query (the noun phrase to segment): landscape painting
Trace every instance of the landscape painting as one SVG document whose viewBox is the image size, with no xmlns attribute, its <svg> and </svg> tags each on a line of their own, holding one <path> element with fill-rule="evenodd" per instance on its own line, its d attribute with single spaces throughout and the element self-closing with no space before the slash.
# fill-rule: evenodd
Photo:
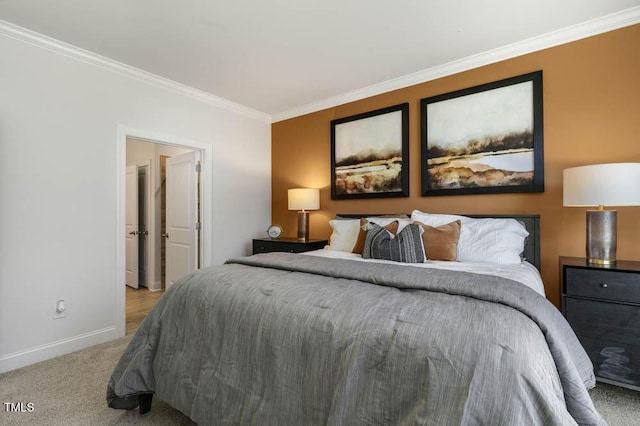
<svg viewBox="0 0 640 426">
<path fill-rule="evenodd" d="M 331 121 L 331 159 L 332 184 L 331 199 L 341 199 L 391 197 L 405 197 L 409 196 L 408 179 L 408 113 L 409 103 L 389 107 Z"/>
<path fill-rule="evenodd" d="M 421 100 L 422 138 L 422 188 L 423 196 L 515 192 L 540 192 L 544 190 L 543 177 L 542 86 L 542 71 L 533 73 Z"/>
</svg>

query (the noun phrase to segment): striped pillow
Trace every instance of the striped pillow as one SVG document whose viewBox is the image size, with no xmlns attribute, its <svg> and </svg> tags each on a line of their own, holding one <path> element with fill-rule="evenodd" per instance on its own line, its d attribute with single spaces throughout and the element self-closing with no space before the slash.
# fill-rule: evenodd
<svg viewBox="0 0 640 426">
<path fill-rule="evenodd" d="M 423 263 L 425 259 L 423 244 L 421 236 L 423 230 L 419 225 L 413 224 L 408 225 L 404 228 L 394 237 L 390 232 L 376 224 L 370 222 L 367 226 L 367 230 L 364 247 L 362 254 L 362 258 L 383 259 L 406 263 Z"/>
</svg>

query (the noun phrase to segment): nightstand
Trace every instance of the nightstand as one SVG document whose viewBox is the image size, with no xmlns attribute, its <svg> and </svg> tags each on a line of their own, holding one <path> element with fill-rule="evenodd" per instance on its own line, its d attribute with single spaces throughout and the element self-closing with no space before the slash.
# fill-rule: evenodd
<svg viewBox="0 0 640 426">
<path fill-rule="evenodd" d="M 632 261 L 619 261 L 612 265 L 604 266 L 589 264 L 584 258 L 560 257 L 560 268 L 562 291 L 562 311 L 592 361 L 597 380 L 608 383 L 640 391 L 640 262 Z"/>
<path fill-rule="evenodd" d="M 298 241 L 297 238 L 281 238 L 275 239 L 265 238 L 253 239 L 253 254 L 272 252 L 286 252 L 297 253 L 315 250 L 324 248 L 328 244 L 328 240 L 318 240 Z"/>
</svg>

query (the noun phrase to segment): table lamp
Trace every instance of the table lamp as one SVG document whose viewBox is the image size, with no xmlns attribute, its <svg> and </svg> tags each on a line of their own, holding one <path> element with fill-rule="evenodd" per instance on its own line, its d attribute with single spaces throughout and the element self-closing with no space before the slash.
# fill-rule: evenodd
<svg viewBox="0 0 640 426">
<path fill-rule="evenodd" d="M 297 237 L 299 241 L 308 241 L 309 237 L 309 210 L 319 210 L 319 189 L 311 188 L 296 188 L 288 190 L 288 210 L 298 210 L 298 232 Z"/>
<path fill-rule="evenodd" d="M 597 206 L 598 210 L 586 210 L 586 255 L 589 263 L 608 265 L 616 262 L 617 239 L 617 212 L 613 210 L 605 210 L 603 206 L 635 206 L 640 205 L 640 163 L 612 163 L 581 166 L 565 169 L 563 173 L 563 206 L 586 207 Z"/>
</svg>

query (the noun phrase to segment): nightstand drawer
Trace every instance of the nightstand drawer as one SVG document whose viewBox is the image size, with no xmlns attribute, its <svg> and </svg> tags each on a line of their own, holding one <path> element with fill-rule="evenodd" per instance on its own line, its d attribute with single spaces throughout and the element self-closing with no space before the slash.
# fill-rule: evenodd
<svg viewBox="0 0 640 426">
<path fill-rule="evenodd" d="M 283 252 L 298 253 L 315 250 L 323 249 L 328 242 L 325 240 L 319 240 L 299 241 L 294 238 L 281 238 L 277 239 L 253 239 L 253 254 L 273 252 Z"/>
<path fill-rule="evenodd" d="M 565 272 L 565 287 L 564 291 L 566 295 L 586 297 L 608 300 L 613 300 L 632 303 L 640 303 L 640 275 L 635 273 L 566 267 Z"/>
<path fill-rule="evenodd" d="M 636 306 L 567 297 L 565 301 L 565 316 L 572 328 L 578 336 L 584 336 L 616 343 L 634 346 L 640 349 L 640 307 Z"/>
<path fill-rule="evenodd" d="M 280 242 L 262 241 L 254 241 L 253 246 L 253 252 L 256 253 L 279 252 L 287 252 L 296 253 L 304 250 L 304 246 L 293 243 Z"/>
</svg>

